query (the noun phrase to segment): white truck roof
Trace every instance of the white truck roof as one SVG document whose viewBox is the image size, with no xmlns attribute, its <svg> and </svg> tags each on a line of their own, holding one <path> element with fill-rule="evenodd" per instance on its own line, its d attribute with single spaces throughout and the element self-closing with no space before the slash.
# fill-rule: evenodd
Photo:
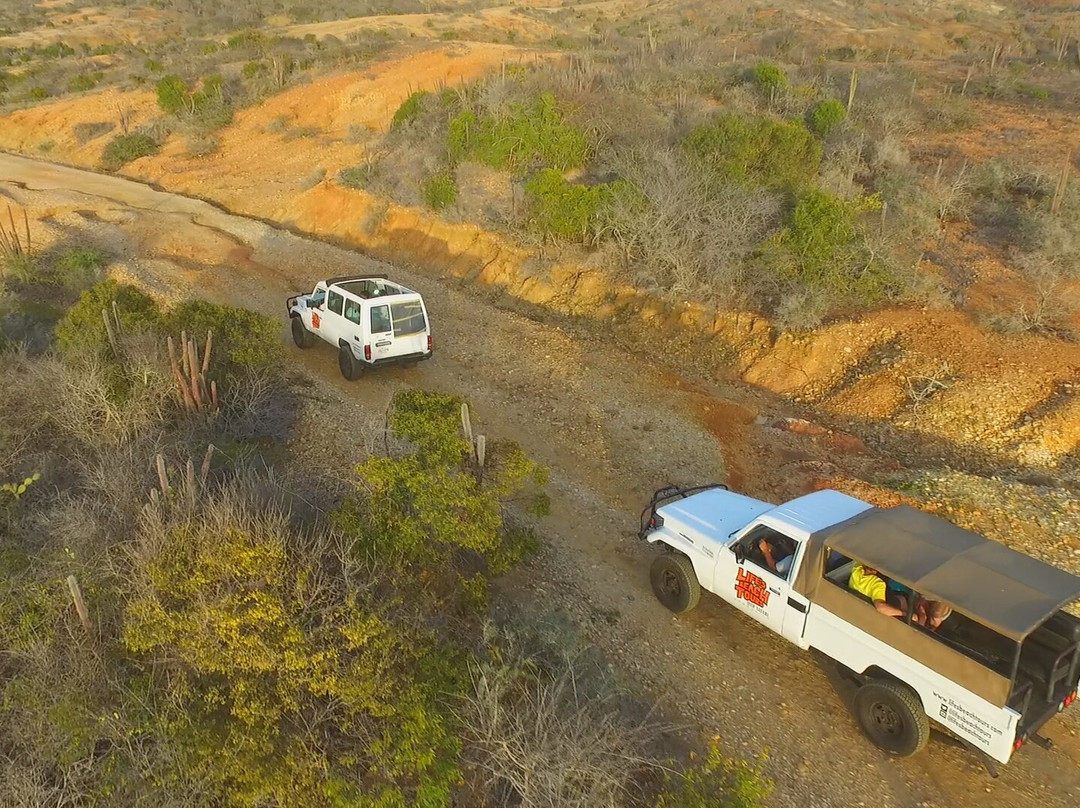
<svg viewBox="0 0 1080 808">
<path fill-rule="evenodd" d="M 856 515 L 873 507 L 868 503 L 834 490 L 820 490 L 797 498 L 772 509 L 768 515 L 777 520 L 797 528 L 808 535 L 845 521 Z"/>
<path fill-rule="evenodd" d="M 667 504 L 657 509 L 666 526 L 684 534 L 688 532 L 723 543 L 732 535 L 762 515 L 766 515 L 779 524 L 787 525 L 807 535 L 844 521 L 872 507 L 867 503 L 836 491 L 824 490 L 811 493 L 778 506 L 720 488 L 714 488 Z"/>
</svg>

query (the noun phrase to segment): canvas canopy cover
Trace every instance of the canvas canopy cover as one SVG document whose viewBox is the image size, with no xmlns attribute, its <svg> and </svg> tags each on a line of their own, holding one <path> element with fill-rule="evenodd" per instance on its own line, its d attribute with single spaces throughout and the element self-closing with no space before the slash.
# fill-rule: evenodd
<svg viewBox="0 0 1080 808">
<path fill-rule="evenodd" d="M 805 558 L 794 587 L 813 601 L 823 582 L 826 547 L 880 570 L 884 574 L 931 599 L 943 601 L 967 617 L 1011 639 L 1019 642 L 1064 605 L 1080 597 L 1080 578 L 959 527 L 950 522 L 908 505 L 884 509 L 874 508 L 810 536 Z"/>
</svg>

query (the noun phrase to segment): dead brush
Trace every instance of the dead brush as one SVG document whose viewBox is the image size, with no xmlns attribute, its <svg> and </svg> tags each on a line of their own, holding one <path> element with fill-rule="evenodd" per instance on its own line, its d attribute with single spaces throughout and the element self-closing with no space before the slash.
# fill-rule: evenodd
<svg viewBox="0 0 1080 808">
<path fill-rule="evenodd" d="M 71 363 L 52 357 L 38 357 L 26 368 L 30 384 L 41 389 L 54 391 L 55 399 L 41 394 L 36 397 L 57 429 L 75 438 L 83 445 L 95 449 L 125 444 L 146 433 L 153 432 L 168 419 L 173 410 L 169 400 L 172 394 L 160 348 L 153 340 L 129 338 L 125 345 L 123 363 L 116 363 L 99 354 L 87 353 Z"/>
<path fill-rule="evenodd" d="M 908 377 L 905 384 L 907 396 L 914 409 L 918 410 L 931 398 L 941 392 L 949 389 L 952 385 L 953 374 L 950 365 L 947 361 L 941 361 L 933 367 L 922 373 L 918 373 Z"/>
<path fill-rule="evenodd" d="M 497 804 L 510 804 L 530 808 L 611 808 L 635 802 L 642 771 L 659 769 L 659 764 L 646 753 L 657 732 L 651 724 L 626 720 L 612 697 L 589 695 L 581 685 L 578 659 L 567 657 L 553 670 L 545 670 L 533 660 L 518 658 L 473 665 L 471 672 L 472 683 L 460 716 L 464 728 L 468 763 L 478 772 L 486 790 Z"/>
</svg>

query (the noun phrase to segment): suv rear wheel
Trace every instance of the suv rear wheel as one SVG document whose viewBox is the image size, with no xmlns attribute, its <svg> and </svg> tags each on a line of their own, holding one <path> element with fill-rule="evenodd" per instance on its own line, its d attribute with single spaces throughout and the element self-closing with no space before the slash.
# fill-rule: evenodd
<svg viewBox="0 0 1080 808">
<path fill-rule="evenodd" d="M 677 614 L 688 612 L 698 604 L 700 597 L 700 585 L 691 561 L 683 555 L 665 554 L 657 557 L 651 565 L 650 578 L 654 593 L 660 602 L 671 611 Z"/>
<path fill-rule="evenodd" d="M 339 349 L 339 356 L 338 360 L 339 368 L 344 378 L 349 381 L 354 381 L 360 377 L 362 369 L 357 361 L 348 345 L 342 344 Z"/>
<path fill-rule="evenodd" d="M 856 692 L 854 703 L 856 718 L 863 732 L 878 747 L 891 754 L 906 757 L 921 751 L 927 744 L 929 737 L 929 722 L 918 695 L 907 685 L 889 680 L 873 680 L 865 684 Z"/>
</svg>

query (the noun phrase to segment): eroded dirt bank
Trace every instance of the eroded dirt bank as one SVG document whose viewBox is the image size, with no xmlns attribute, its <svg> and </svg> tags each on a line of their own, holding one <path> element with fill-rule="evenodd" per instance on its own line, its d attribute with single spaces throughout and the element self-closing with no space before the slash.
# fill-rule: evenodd
<svg viewBox="0 0 1080 808">
<path fill-rule="evenodd" d="M 577 264 L 557 264 L 537 272 L 534 251 L 470 224 L 449 222 L 427 212 L 395 205 L 364 192 L 345 188 L 333 181 L 337 171 L 361 162 L 388 126 L 396 107 L 414 90 L 452 86 L 504 64 L 545 57 L 543 52 L 509 45 L 455 43 L 290 89 L 238 115 L 220 135 L 218 151 L 204 157 L 187 157 L 182 137 L 172 137 L 160 154 L 130 163 L 123 173 L 218 203 L 230 210 L 335 240 L 391 262 L 408 265 L 433 278 L 451 277 L 491 286 L 527 304 L 605 324 L 622 320 L 665 341 L 687 337 L 716 357 L 703 375 L 718 379 L 733 368 L 744 381 L 797 402 L 886 449 L 909 437 L 925 444 L 925 453 L 985 473 L 1011 468 L 1076 474 L 1080 455 L 1080 347 L 1041 337 L 1009 337 L 986 332 L 959 311 L 889 309 L 825 327 L 805 337 L 775 337 L 767 321 L 750 313 L 715 312 L 691 302 L 675 306 Z M 50 158 L 82 166 L 96 166 L 108 137 L 80 143 L 72 133 L 75 123 L 111 122 L 120 107 L 128 110 L 132 128 L 157 114 L 152 93 L 107 91 L 18 111 L 0 121 L 0 147 L 32 154 L 47 142 Z"/>
</svg>

